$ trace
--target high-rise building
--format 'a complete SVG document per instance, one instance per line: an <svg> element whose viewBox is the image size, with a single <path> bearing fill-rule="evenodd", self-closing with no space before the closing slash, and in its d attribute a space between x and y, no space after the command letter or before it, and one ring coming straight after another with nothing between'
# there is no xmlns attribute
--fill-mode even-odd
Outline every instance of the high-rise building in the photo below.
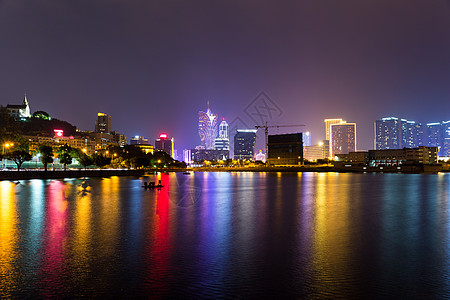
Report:
<svg viewBox="0 0 450 300"><path fill-rule="evenodd" d="M426 125L427 137L427 145L430 147L438 147L442 145L442 124L440 123L429 123Z"/></svg>
<svg viewBox="0 0 450 300"><path fill-rule="evenodd" d="M331 127L330 143L331 145L331 156L333 157L337 154L345 154L356 151L356 123L342 123L340 124L332 124Z"/></svg>
<svg viewBox="0 0 450 300"><path fill-rule="evenodd" d="M217 136L218 132L218 119L217 115L212 113L209 107L209 101L208 104L208 108L206 112L200 111L199 114L199 133L201 141L202 146L206 149L214 149L215 144L215 140Z"/></svg>
<svg viewBox="0 0 450 300"><path fill-rule="evenodd" d="M400 149L402 144L400 121L397 117L389 117L383 118L375 121L375 150L394 149Z"/></svg>
<svg viewBox="0 0 450 300"><path fill-rule="evenodd" d="M324 120L325 124L326 140L330 141L329 142L329 153L330 157L328 158L332 158L332 152L331 133L331 127L332 125L346 123L346 121L342 119L326 119Z"/></svg>
<svg viewBox="0 0 450 300"><path fill-rule="evenodd" d="M97 119L95 122L95 132L100 133L110 133L111 131L111 116L101 112L97 114Z"/></svg>
<svg viewBox="0 0 450 300"><path fill-rule="evenodd" d="M154 149L156 150L163 151L167 153L173 158L174 158L174 140L173 138L169 138L167 134L165 133L161 133L157 139L155 140L155 144Z"/></svg>
<svg viewBox="0 0 450 300"><path fill-rule="evenodd" d="M215 149L218 150L229 150L229 127L228 123L224 120L220 123L219 128L219 135L215 140Z"/></svg>
<svg viewBox="0 0 450 300"><path fill-rule="evenodd" d="M298 165L303 163L303 148L302 133L294 133L296 134L291 134L269 135L268 138L268 158L267 158L269 165Z"/></svg>
<svg viewBox="0 0 450 300"><path fill-rule="evenodd" d="M234 137L234 158L237 159L243 160L245 159L252 160L254 156L254 150L256 138L256 134L257 130L255 129L238 129Z"/></svg>
<svg viewBox="0 0 450 300"><path fill-rule="evenodd" d="M384 118L375 121L375 149L378 150L412 148L424 145L423 135L424 136L422 124L407 120L394 117L390 117Z"/></svg>

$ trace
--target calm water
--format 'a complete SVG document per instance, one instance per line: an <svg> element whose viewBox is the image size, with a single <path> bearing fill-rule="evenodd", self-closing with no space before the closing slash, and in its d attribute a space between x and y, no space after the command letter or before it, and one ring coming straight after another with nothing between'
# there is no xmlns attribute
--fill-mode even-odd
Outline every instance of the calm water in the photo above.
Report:
<svg viewBox="0 0 450 300"><path fill-rule="evenodd" d="M255 173L198 173L187 175L171 173L138 178L115 177L102 179L32 180L19 182L0 181L0 297L72 297L227 298L445 298L450 297L450 174L423 175L411 174L348 174L326 173L283 174ZM143 190L141 181L160 180L166 186L160 190Z"/></svg>

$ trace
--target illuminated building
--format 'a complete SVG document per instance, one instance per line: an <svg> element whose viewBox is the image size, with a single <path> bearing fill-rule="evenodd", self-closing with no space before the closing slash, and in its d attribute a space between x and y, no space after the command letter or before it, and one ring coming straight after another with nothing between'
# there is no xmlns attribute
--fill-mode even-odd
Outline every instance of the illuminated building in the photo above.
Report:
<svg viewBox="0 0 450 300"><path fill-rule="evenodd" d="M322 140L324 141L320 141L317 145L308 146L304 146L303 152L303 156L305 160L312 161L316 161L319 159L325 159L329 157L329 141L327 140Z"/></svg>
<svg viewBox="0 0 450 300"><path fill-rule="evenodd" d="M161 133L157 139L155 141L155 147L154 145L155 150L167 152L172 158L174 158L174 140L173 138L169 138L167 134L163 133Z"/></svg>
<svg viewBox="0 0 450 300"><path fill-rule="evenodd" d="M214 148L217 150L229 150L229 127L228 123L224 120L220 123L219 128L219 136L215 140Z"/></svg>
<svg viewBox="0 0 450 300"><path fill-rule="evenodd" d="M200 111L199 114L199 133L201 141L202 146L206 149L214 149L215 140L218 134L218 119L217 115L212 113L209 107L209 101L208 104L208 108L206 112Z"/></svg>
<svg viewBox="0 0 450 300"><path fill-rule="evenodd" d="M347 122L342 119L326 119L324 120L325 124L326 140L330 141L329 142L329 158L333 158L332 153L331 133L331 127L332 125L345 123Z"/></svg>
<svg viewBox="0 0 450 300"><path fill-rule="evenodd" d="M12 117L17 120L23 120L31 117L29 104L25 94L23 102L21 105L14 105L8 104L6 107L7 113Z"/></svg>
<svg viewBox="0 0 450 300"><path fill-rule="evenodd" d="M265 163L266 161L266 155L261 151L263 150L259 150L259 151L255 156L255 161L261 161Z"/></svg>
<svg viewBox="0 0 450 300"><path fill-rule="evenodd" d="M192 162L192 157L191 153L192 153L190 149L184 149L183 152L183 160L186 164L190 165Z"/></svg>
<svg viewBox="0 0 450 300"><path fill-rule="evenodd" d="M110 133L111 131L111 116L101 112L97 114L97 119L95 122L95 132L98 133Z"/></svg>
<svg viewBox="0 0 450 300"><path fill-rule="evenodd" d="M227 160L229 157L229 150L225 150L205 149L192 149L191 152L191 162L194 162L199 164L203 164L204 161L210 161Z"/></svg>
<svg viewBox="0 0 450 300"><path fill-rule="evenodd" d="M304 132L303 135L303 145L306 146L311 146L311 134L308 130L308 132Z"/></svg>
<svg viewBox="0 0 450 300"><path fill-rule="evenodd" d="M431 147L439 147L439 156L444 157L450 157L450 121L444 121L440 123L428 123L426 127L426 131L427 145Z"/></svg>
<svg viewBox="0 0 450 300"><path fill-rule="evenodd" d="M268 135L268 161L269 165L300 165L303 161L303 144L302 133L291 134Z"/></svg>
<svg viewBox="0 0 450 300"><path fill-rule="evenodd" d="M412 148L424 145L423 138L423 128L422 124L407 120L394 117L390 117L384 118L375 121L375 150L393 149Z"/></svg>
<svg viewBox="0 0 450 300"><path fill-rule="evenodd" d="M130 144L131 145L149 145L149 143L148 139L143 137L144 136L136 136L132 138L131 137Z"/></svg>
<svg viewBox="0 0 450 300"><path fill-rule="evenodd" d="M238 129L234 137L234 159L242 160L246 159L249 160L253 160L254 154L254 148L256 139L256 135L257 129Z"/></svg>
<svg viewBox="0 0 450 300"><path fill-rule="evenodd" d="M331 152L330 154L333 159L336 154L344 154L356 151L356 123L342 123L340 124L331 124L331 134L330 136Z"/></svg>

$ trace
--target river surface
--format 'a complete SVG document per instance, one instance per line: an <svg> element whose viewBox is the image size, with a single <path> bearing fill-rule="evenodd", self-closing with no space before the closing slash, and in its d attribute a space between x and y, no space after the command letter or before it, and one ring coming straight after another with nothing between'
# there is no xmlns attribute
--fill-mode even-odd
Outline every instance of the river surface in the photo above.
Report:
<svg viewBox="0 0 450 300"><path fill-rule="evenodd" d="M196 173L189 175L178 173L152 175L139 178L123 177L54 180L0 181L0 298L96 297L101 298L176 298L190 299L209 298L321 298L370 299L391 298L441 299L450 297L450 174L245 173ZM160 181L164 186L161 190L146 190L142 188L143 181Z"/></svg>

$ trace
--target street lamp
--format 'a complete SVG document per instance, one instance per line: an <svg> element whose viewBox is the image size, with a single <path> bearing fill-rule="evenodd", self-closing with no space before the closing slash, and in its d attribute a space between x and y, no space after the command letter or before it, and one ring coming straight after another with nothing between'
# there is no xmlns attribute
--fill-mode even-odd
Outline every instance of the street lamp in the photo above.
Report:
<svg viewBox="0 0 450 300"><path fill-rule="evenodd" d="M2 153L4 156L5 152L5 148L8 149L9 147L13 147L14 145L14 143L12 143L8 142L8 143L3 144L3 148ZM5 159L3 156L2 161L2 168L5 168L6 164L5 166Z"/></svg>

